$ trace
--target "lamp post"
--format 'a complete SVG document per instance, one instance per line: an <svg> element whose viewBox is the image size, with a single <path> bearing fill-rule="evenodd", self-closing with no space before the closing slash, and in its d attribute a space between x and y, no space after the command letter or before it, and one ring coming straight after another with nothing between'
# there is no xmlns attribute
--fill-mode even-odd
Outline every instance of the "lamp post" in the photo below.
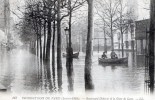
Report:
<svg viewBox="0 0 155 100"><path fill-rule="evenodd" d="M66 44L67 48L66 46L66 53L68 49L68 32L66 31L70 31L69 30L67 26L64 30L65 30L66 40Z"/></svg>
<svg viewBox="0 0 155 100"><path fill-rule="evenodd" d="M107 52L107 42L106 33L104 31L104 51Z"/></svg>
<svg viewBox="0 0 155 100"><path fill-rule="evenodd" d="M104 24L104 51L107 52L107 42L106 33L105 22Z"/></svg>
<svg viewBox="0 0 155 100"><path fill-rule="evenodd" d="M131 47L134 53L134 26L135 28L133 20L130 25L131 33Z"/></svg>

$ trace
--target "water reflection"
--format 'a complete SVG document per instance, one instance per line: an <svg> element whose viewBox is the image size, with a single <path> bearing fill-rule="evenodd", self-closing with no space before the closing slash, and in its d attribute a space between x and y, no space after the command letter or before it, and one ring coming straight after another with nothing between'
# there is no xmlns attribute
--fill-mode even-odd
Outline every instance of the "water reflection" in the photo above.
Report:
<svg viewBox="0 0 155 100"><path fill-rule="evenodd" d="M73 91L73 84L74 82L73 77L74 79L73 74L73 63L70 67L69 64L70 63L66 62L66 68L67 72L68 84L68 89L69 91Z"/></svg>
<svg viewBox="0 0 155 100"><path fill-rule="evenodd" d="M131 52L127 52L129 53L125 53L125 56L128 56L128 64L126 65L98 65L98 63L97 62L92 65L94 65L92 71L93 71L92 76L93 74L93 79L95 87L95 91L97 91L103 93L117 93L121 94L132 93L137 93L139 94L144 93L144 65L140 67L136 66L137 65L136 58L137 60L136 55ZM142 61L139 61L138 64L143 63ZM116 53L119 55L119 52ZM96 59L98 59L97 56ZM121 58L121 53L120 56ZM96 73L97 71L97 75ZM102 83L102 87L101 85ZM109 58L109 55L108 56Z"/></svg>
<svg viewBox="0 0 155 100"><path fill-rule="evenodd" d="M58 79L57 77L58 85L58 91L61 92L62 92L62 68L58 68L60 69L57 69L57 73Z"/></svg>
<svg viewBox="0 0 155 100"><path fill-rule="evenodd" d="M62 63L62 68L58 69L57 67L51 65L51 62L40 62L35 55L30 53L27 50L18 49L7 52L5 50L1 50L0 53L0 83L7 87L11 92L16 93L28 93L32 92L37 93L45 93L62 92L62 93L66 92L71 91L74 93L81 93L81 94L85 93L85 77L84 79L85 73L85 65L84 67L85 59L85 54L81 55L78 59L74 59L73 66L73 68L67 68L66 65L66 59L64 58L62 59L63 65ZM93 61L93 65L91 70L89 70L88 75L91 75L92 79L86 81L87 87L93 80L94 90L92 91L101 93L108 93L112 92L117 93L126 93L130 92L137 93L143 93L144 91L144 63L141 58L130 52L124 54L129 57L128 58L128 65L99 65L98 62L98 58L101 54L96 53L96 55L94 52ZM121 57L121 52L120 55Z"/></svg>
<svg viewBox="0 0 155 100"><path fill-rule="evenodd" d="M85 89L88 90L93 90L94 88L92 77L92 73L91 75L92 71L91 73L92 69L90 67L91 65L87 66L85 66L85 77L84 75L85 79Z"/></svg>
<svg viewBox="0 0 155 100"><path fill-rule="evenodd" d="M7 51L9 52L3 51L2 50L3 54L1 55L4 55L2 59L4 60L0 63L4 66L0 66L2 70L1 71L0 73L4 73L1 76L1 84L4 84L9 90L9 87L11 92L15 92L19 93L26 92L23 90L30 91L35 91L37 90L39 85L37 84L39 83L38 79L37 75L38 76L36 65L37 64L33 57L30 59L29 60L30 54L27 52L23 52L25 51L18 50L18 52L15 50L11 50L13 51ZM3 52L7 52L5 53ZM34 87L31 87L32 86ZM22 89L22 92L21 91Z"/></svg>
<svg viewBox="0 0 155 100"><path fill-rule="evenodd" d="M52 64L52 70L53 82L53 90L57 89L56 88L56 77L55 72L56 74L55 69L55 65L53 66Z"/></svg>
<svg viewBox="0 0 155 100"><path fill-rule="evenodd" d="M45 66L41 68L44 68L40 71L44 70L44 77L41 79L45 81L44 83L46 83L44 85L47 93L48 92L53 92L53 87L51 75L50 64L49 62L43 62L43 66ZM44 89L43 88L43 90L44 90Z"/></svg>
<svg viewBox="0 0 155 100"><path fill-rule="evenodd" d="M40 65L40 70L39 68L40 72L39 75L40 73L39 81L40 79L40 82L41 92L46 93L52 93L57 91L56 82L55 67L51 66L50 62L46 61L42 61L39 65Z"/></svg>

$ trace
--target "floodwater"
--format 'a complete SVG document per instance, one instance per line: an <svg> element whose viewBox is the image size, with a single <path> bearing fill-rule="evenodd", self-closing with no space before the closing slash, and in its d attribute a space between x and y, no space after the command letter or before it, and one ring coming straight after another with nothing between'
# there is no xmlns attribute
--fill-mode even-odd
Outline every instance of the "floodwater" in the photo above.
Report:
<svg viewBox="0 0 155 100"><path fill-rule="evenodd" d="M58 93L58 91L61 91L61 93L67 93L71 91L76 94L81 94L85 92L84 76L84 64L85 54L80 54L80 55L79 59L74 59L73 67L73 71L74 72L69 75L67 74L66 65L65 67L66 62L65 58L62 58L63 66L62 73L61 73L57 73L57 67L54 68L48 64L40 63L36 56L32 54L28 51L23 49L16 49L9 51L1 50L0 53L0 84L4 85L8 90L9 92L14 93L22 94L23 93ZM131 52L126 52L125 55L126 57L127 55L129 60L128 65L110 65L106 66L98 64L98 59L102 53L97 53L96 51L93 55L93 62L92 71L91 76L92 74L92 80L94 87L93 91L91 92L98 93L111 93L126 94L130 93L137 94L144 94L144 80L145 70L144 72L145 67L144 66L145 62L143 58L141 57L137 57ZM116 53L120 56L121 56L119 52Z"/></svg>

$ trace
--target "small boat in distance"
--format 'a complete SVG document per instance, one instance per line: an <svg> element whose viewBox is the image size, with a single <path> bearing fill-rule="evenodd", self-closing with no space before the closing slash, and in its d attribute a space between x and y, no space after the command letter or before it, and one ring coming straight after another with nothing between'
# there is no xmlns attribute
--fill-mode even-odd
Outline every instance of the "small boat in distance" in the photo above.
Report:
<svg viewBox="0 0 155 100"><path fill-rule="evenodd" d="M122 58L110 59L112 58L107 59L99 58L99 64L124 64L128 63L128 57L124 57L126 58Z"/></svg>
<svg viewBox="0 0 155 100"><path fill-rule="evenodd" d="M79 52L73 54L73 58L78 58L79 56ZM66 54L64 52L62 56L65 57L66 57Z"/></svg>
<svg viewBox="0 0 155 100"><path fill-rule="evenodd" d="M1 84L0 85L0 92L6 92L7 90L7 88Z"/></svg>

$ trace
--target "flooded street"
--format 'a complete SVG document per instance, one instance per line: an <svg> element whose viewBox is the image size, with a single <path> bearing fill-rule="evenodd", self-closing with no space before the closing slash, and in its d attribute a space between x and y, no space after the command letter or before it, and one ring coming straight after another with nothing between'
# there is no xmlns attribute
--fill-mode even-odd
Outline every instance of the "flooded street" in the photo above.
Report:
<svg viewBox="0 0 155 100"><path fill-rule="evenodd" d="M71 88L72 88L74 93L76 94L80 94L85 93L84 78L84 66L85 54L81 54L79 58L80 59L74 59L73 68L73 76L69 77L68 77L66 68L65 63L66 65L66 59L62 57L63 67L62 73L62 77L58 78L57 69L52 67L48 68L48 66L43 63L38 63L39 61L36 56L30 53L29 51L21 49L15 49L11 51L0 50L0 56L0 83L6 87L7 87L8 91L8 92L21 94L24 93L50 93L54 92L56 93L61 89L62 89L62 93L67 93L70 87ZM145 66L144 68L145 61L142 57L138 58L139 57L134 57L132 52L125 53L128 55L128 65L99 65L98 63L98 59L102 53L102 52L99 53L95 52L93 58L92 76L93 80L94 88L93 92L102 93L108 93L125 94L129 93L138 94L144 94L144 86ZM62 86L60 83L58 86L58 81L59 81L62 80ZM116 53L119 54L119 52Z"/></svg>

